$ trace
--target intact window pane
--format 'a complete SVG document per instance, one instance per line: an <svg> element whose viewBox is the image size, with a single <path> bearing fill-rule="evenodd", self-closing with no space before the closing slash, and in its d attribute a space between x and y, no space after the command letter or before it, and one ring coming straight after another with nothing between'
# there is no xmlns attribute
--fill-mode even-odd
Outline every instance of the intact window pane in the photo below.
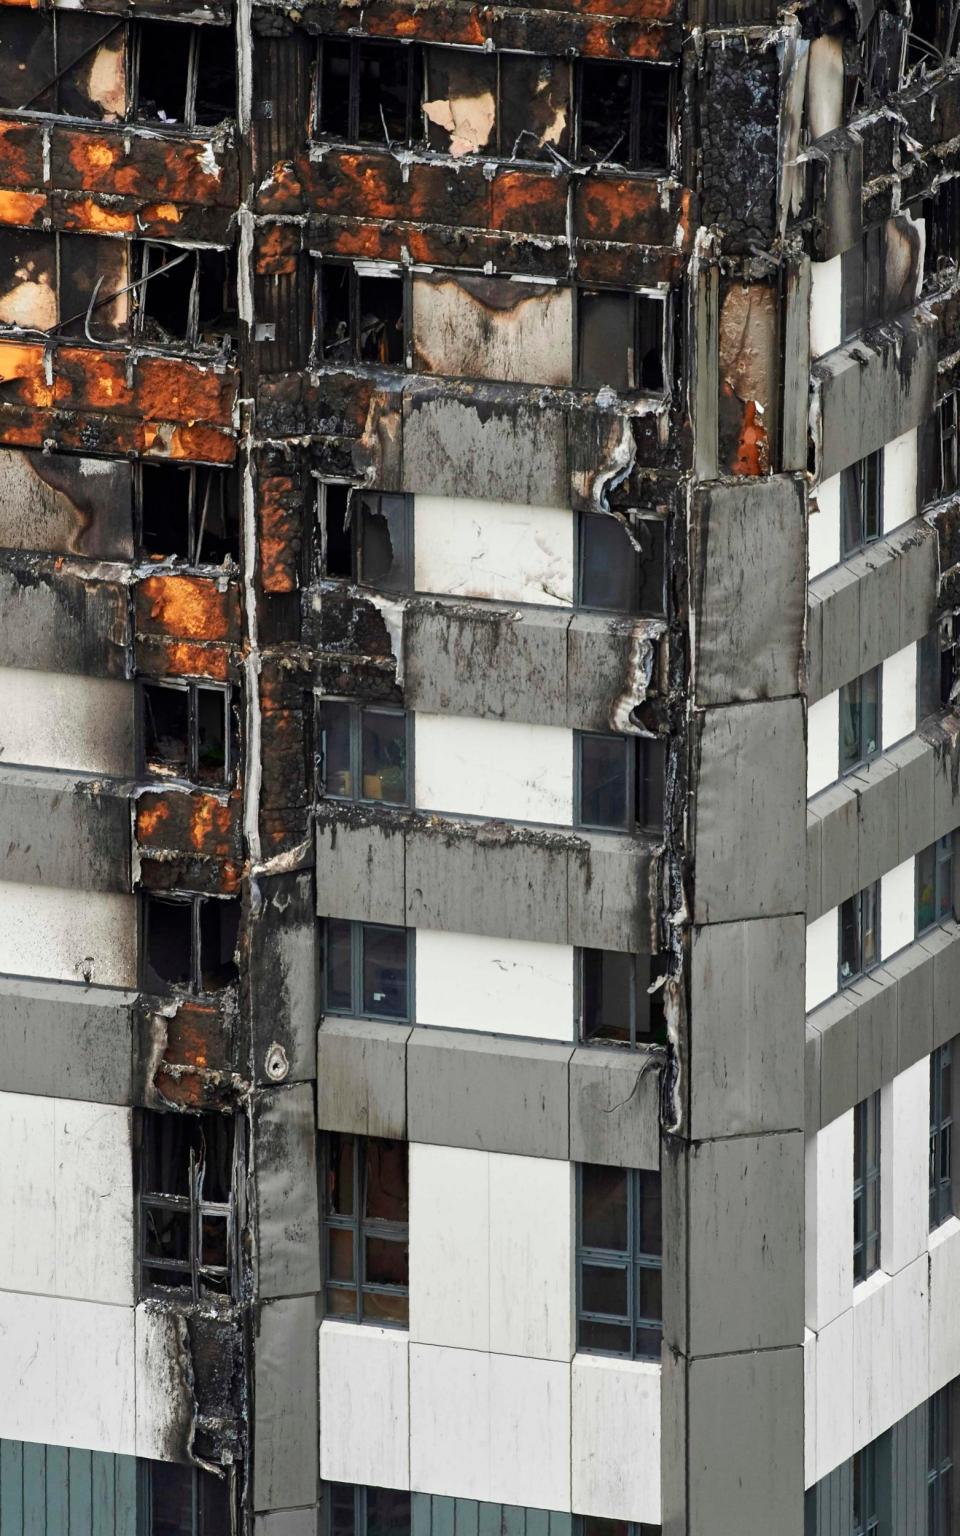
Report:
<svg viewBox="0 0 960 1536"><path fill-rule="evenodd" d="M860 496L860 464L856 463L843 470L841 476L841 554L847 555L859 549L862 543L862 512Z"/></svg>
<svg viewBox="0 0 960 1536"><path fill-rule="evenodd" d="M365 1216L370 1219L406 1223L408 1215L407 1143L395 1140L371 1138L366 1142L366 1201Z"/></svg>
<svg viewBox="0 0 960 1536"><path fill-rule="evenodd" d="M362 797L366 800L379 800L394 804L404 804L407 798L406 779L406 719L404 715L365 709L361 715L362 737Z"/></svg>
<svg viewBox="0 0 960 1536"><path fill-rule="evenodd" d="M629 755L634 746L632 739L613 735L608 736L583 734L579 737L580 749L580 793L579 820L582 825L617 830L627 830L631 818L629 798Z"/></svg>
<svg viewBox="0 0 960 1536"><path fill-rule="evenodd" d="M643 1171L637 1174L637 1202L638 1251L651 1255L660 1255L662 1251L661 1179L659 1173Z"/></svg>
<svg viewBox="0 0 960 1536"><path fill-rule="evenodd" d="M337 1483L329 1483L326 1490L329 1504L331 1536L355 1536L355 1490L353 1485Z"/></svg>
<svg viewBox="0 0 960 1536"><path fill-rule="evenodd" d="M666 755L665 742L642 738L637 741L638 767L638 789L637 821L640 826L653 831L662 831L664 819L664 786Z"/></svg>
<svg viewBox="0 0 960 1536"><path fill-rule="evenodd" d="M324 964L325 986L325 1004L327 1011L350 1012L353 1006L352 992L351 927L350 922L334 919L328 919L325 926L325 951Z"/></svg>
<svg viewBox="0 0 960 1536"><path fill-rule="evenodd" d="M618 1266L592 1264L585 1262L582 1266L581 1291L581 1307L584 1312L595 1313L617 1318L626 1318L629 1314L629 1272L626 1264Z"/></svg>
<svg viewBox="0 0 960 1536"><path fill-rule="evenodd" d="M329 1137L327 1168L327 1209L329 1213L346 1217L354 1214L356 1201L355 1184L355 1138L330 1132Z"/></svg>
<svg viewBox="0 0 960 1536"><path fill-rule="evenodd" d="M410 1494L396 1490L370 1487L366 1491L366 1536L411 1536L411 1517Z"/></svg>
<svg viewBox="0 0 960 1536"><path fill-rule="evenodd" d="M150 1463L151 1536L194 1536L194 1491L193 1468L172 1463L156 1461Z"/></svg>
<svg viewBox="0 0 960 1536"><path fill-rule="evenodd" d="M608 1039L628 1043L631 1038L631 1024L635 983L634 974L634 957L628 954L585 948L581 953L581 999L583 1039Z"/></svg>
<svg viewBox="0 0 960 1536"><path fill-rule="evenodd" d="M394 1240L382 1237L366 1236L365 1241L365 1281L377 1285L393 1285L406 1287L408 1283L408 1246L406 1238Z"/></svg>
<svg viewBox="0 0 960 1536"><path fill-rule="evenodd" d="M879 883L877 882L864 889L860 896L861 958L863 970L868 970L879 962Z"/></svg>
<svg viewBox="0 0 960 1536"><path fill-rule="evenodd" d="M323 702L321 714L324 772L324 791L327 796L333 798L353 798L354 784L351 768L351 707L348 703L328 700Z"/></svg>
<svg viewBox="0 0 960 1536"><path fill-rule="evenodd" d="M937 919L936 904L936 846L932 845L917 855L917 896L916 925L918 934L933 925Z"/></svg>
<svg viewBox="0 0 960 1536"><path fill-rule="evenodd" d="M584 388L597 389L606 386L618 392L628 392L633 386L631 322L633 309L633 295L625 292L580 290L577 295L578 355L577 383Z"/></svg>
<svg viewBox="0 0 960 1536"><path fill-rule="evenodd" d="M582 1318L579 1323L578 1334L578 1346L587 1351L611 1353L627 1355L631 1355L631 1328L627 1325L619 1325L594 1321Z"/></svg>
<svg viewBox="0 0 960 1536"><path fill-rule="evenodd" d="M328 1235L328 1271L330 1279L351 1284L355 1280L354 1235L352 1228L332 1228Z"/></svg>
<svg viewBox="0 0 960 1536"><path fill-rule="evenodd" d="M375 1016L402 1019L407 1017L408 1008L407 987L407 934L405 929L364 925L362 932L362 1004L364 1013Z"/></svg>
<svg viewBox="0 0 960 1536"><path fill-rule="evenodd" d="M863 757L868 757L877 752L880 746L880 714L881 672L879 667L865 674L861 679L861 704L862 732L861 749Z"/></svg>
<svg viewBox="0 0 960 1536"><path fill-rule="evenodd" d="M399 1326L405 1326L408 1320L409 1294L400 1291L390 1292L364 1290L362 1298L363 1321L375 1324L389 1324Z"/></svg>
<svg viewBox="0 0 960 1536"><path fill-rule="evenodd" d="M853 896L842 903L840 913L840 975L842 980L847 981L861 974L863 968L860 944L859 903L858 896Z"/></svg>
<svg viewBox="0 0 960 1536"><path fill-rule="evenodd" d="M918 642L917 659L917 675L918 697L917 711L918 721L922 720L931 714L939 712L941 705L941 654L939 628L935 627Z"/></svg>
<svg viewBox="0 0 960 1536"><path fill-rule="evenodd" d="M625 529L617 519L608 515L585 513L580 517L580 601L583 606L618 612L634 612L636 600L636 556Z"/></svg>
<svg viewBox="0 0 960 1536"><path fill-rule="evenodd" d="M581 1168L581 1246L585 1248L602 1249L624 1253L628 1251L628 1170L590 1164Z"/></svg>

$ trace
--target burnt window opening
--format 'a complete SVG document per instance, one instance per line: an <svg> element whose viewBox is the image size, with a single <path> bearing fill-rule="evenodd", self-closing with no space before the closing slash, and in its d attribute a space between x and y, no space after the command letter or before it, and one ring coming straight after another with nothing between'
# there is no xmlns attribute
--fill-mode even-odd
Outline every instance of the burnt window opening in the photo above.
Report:
<svg viewBox="0 0 960 1536"><path fill-rule="evenodd" d="M866 328L881 322L885 317L886 225L880 224L866 231L860 241L841 255L841 326L843 343L850 340Z"/></svg>
<svg viewBox="0 0 960 1536"><path fill-rule="evenodd" d="M623 518L608 514L580 513L578 531L577 606L613 612L660 616L666 613L666 523L661 520L639 517L627 512Z"/></svg>
<svg viewBox="0 0 960 1536"><path fill-rule="evenodd" d="M321 1136L321 1159L323 1186L323 1232L326 1316L384 1327L406 1327L408 1319L409 1275L408 1242L408 1159L405 1141L329 1133Z"/></svg>
<svg viewBox="0 0 960 1536"><path fill-rule="evenodd" d="M141 1518L137 1528L147 1536L230 1536L234 1528L231 1513L233 1505L232 1481L228 1471L222 1476L198 1467L158 1461L140 1461L140 1486Z"/></svg>
<svg viewBox="0 0 960 1536"><path fill-rule="evenodd" d="M5 8L0 9L0 109L51 113L110 122L124 118L127 106L127 24L123 19L77 11L51 10L45 12Z"/></svg>
<svg viewBox="0 0 960 1536"><path fill-rule="evenodd" d="M880 538L882 531L883 477L883 451L876 451L845 469L841 476L841 556L845 558Z"/></svg>
<svg viewBox="0 0 960 1536"><path fill-rule="evenodd" d="M378 705L361 705L348 700L326 698L317 700L317 735L320 749L317 774L318 790L323 798L358 802L405 805L409 803L408 765L412 756L412 722L404 710Z"/></svg>
<svg viewBox="0 0 960 1536"><path fill-rule="evenodd" d="M933 194L923 199L910 210L915 219L923 218L925 227L924 272L928 277L935 276L942 262L957 263L960 258L960 178L954 177L939 184Z"/></svg>
<svg viewBox="0 0 960 1536"><path fill-rule="evenodd" d="M386 593L404 594L412 590L413 568L413 497L407 494L366 491L338 484L322 482L318 483L317 521L314 540L315 575L374 587Z"/></svg>
<svg viewBox="0 0 960 1536"><path fill-rule="evenodd" d="M960 488L960 439L957 434L960 423L960 408L957 391L951 391L938 403L936 413L939 441L939 493L941 497L956 494Z"/></svg>
<svg viewBox="0 0 960 1536"><path fill-rule="evenodd" d="M239 731L238 710L230 686L171 681L141 683L141 771L148 776L184 778L194 783L217 787L232 784L239 760Z"/></svg>
<svg viewBox="0 0 960 1536"><path fill-rule="evenodd" d="M236 1116L213 1113L191 1114L147 1110L142 1113L140 1128L140 1291L145 1295L167 1292L189 1293L193 1300L234 1295L237 1260L234 1217L235 1157L240 1148Z"/></svg>
<svg viewBox="0 0 960 1536"><path fill-rule="evenodd" d="M380 40L325 38L317 43L315 126L320 137L391 147L407 146L422 141L421 102L422 53L420 46Z"/></svg>
<svg viewBox="0 0 960 1536"><path fill-rule="evenodd" d="M671 160L671 123L673 108L673 71L665 67L632 62L580 59L578 64L574 156L579 163L610 163L634 170L668 170Z"/></svg>
<svg viewBox="0 0 960 1536"><path fill-rule="evenodd" d="M162 994L174 990L199 995L208 995L221 991L236 981L238 974L236 958L240 916L240 898L183 893L161 894L146 891L143 896L142 990Z"/></svg>
<svg viewBox="0 0 960 1536"><path fill-rule="evenodd" d="M5 229L0 240L0 324L50 335L64 335L104 345L127 337L130 308L127 241L85 234Z"/></svg>
<svg viewBox="0 0 960 1536"><path fill-rule="evenodd" d="M960 41L960 7L955 0L911 0L911 29L908 35L909 45L908 61L912 65L927 65L934 70L939 69L955 52Z"/></svg>
<svg viewBox="0 0 960 1536"><path fill-rule="evenodd" d="M221 566L226 562L239 563L240 540L237 472L219 467L145 462L138 466L136 485L139 554L146 558L183 560L193 566Z"/></svg>
<svg viewBox="0 0 960 1536"><path fill-rule="evenodd" d="M146 342L164 346L184 344L226 350L236 342L238 333L236 282L232 252L207 248L186 248L159 242L134 242L132 250L134 332Z"/></svg>
<svg viewBox="0 0 960 1536"><path fill-rule="evenodd" d="M658 739L610 734L575 732L575 824L579 827L628 833L640 831L657 833L663 830L666 743Z"/></svg>
<svg viewBox="0 0 960 1536"><path fill-rule="evenodd" d="M918 642L917 657L917 723L951 706L955 687L960 676L960 614L948 613L940 618L934 627Z"/></svg>
<svg viewBox="0 0 960 1536"><path fill-rule="evenodd" d="M669 386L670 311L665 297L659 294L607 289L577 289L576 294L576 384L591 389L607 387L619 392L663 393Z"/></svg>
<svg viewBox="0 0 960 1536"><path fill-rule="evenodd" d="M411 1494L398 1490L328 1482L323 1487L325 1513L324 1536L411 1536Z"/></svg>
<svg viewBox="0 0 960 1536"><path fill-rule="evenodd" d="M212 126L236 115L236 44L233 28L147 20L136 22L133 44L134 62L134 116L137 121L165 123L189 128Z"/></svg>
<svg viewBox="0 0 960 1536"><path fill-rule="evenodd" d="M324 261L319 263L316 288L317 352L321 366L348 366L353 363L370 363L393 368L405 368L407 357L407 284L404 274L397 269L359 264Z"/></svg>
<svg viewBox="0 0 960 1536"><path fill-rule="evenodd" d="M325 1013L361 1017L407 1021L413 1017L413 974L414 930L390 925L355 922L329 918L323 923L323 1004Z"/></svg>
<svg viewBox="0 0 960 1536"><path fill-rule="evenodd" d="M663 1002L663 982L667 972L667 958L662 955L634 954L590 948L577 949L578 1036L582 1043L624 1045L666 1044L667 1036Z"/></svg>

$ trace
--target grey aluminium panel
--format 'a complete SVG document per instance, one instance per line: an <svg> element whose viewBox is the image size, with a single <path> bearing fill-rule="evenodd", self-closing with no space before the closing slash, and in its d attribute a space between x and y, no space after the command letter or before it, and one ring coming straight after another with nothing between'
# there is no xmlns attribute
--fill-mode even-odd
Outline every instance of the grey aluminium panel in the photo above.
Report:
<svg viewBox="0 0 960 1536"><path fill-rule="evenodd" d="M424 494L487 499L561 508L570 506L567 466L566 422L560 408L518 404L512 393L505 399L493 386L473 385L471 399L457 399L439 381L433 386L418 381L406 388L403 404L403 489Z"/></svg>
<svg viewBox="0 0 960 1536"><path fill-rule="evenodd" d="M305 1083L263 1090L256 1103L253 1177L256 1197L257 1250L256 1255L259 1295L265 1298L317 1293L321 1285L315 1110L312 1084Z"/></svg>
<svg viewBox="0 0 960 1536"><path fill-rule="evenodd" d="M844 989L808 1016L808 1025L818 1031L820 1038L820 1071L821 1075L819 1127L830 1123L858 1101L858 1026L855 999Z"/></svg>
<svg viewBox="0 0 960 1536"><path fill-rule="evenodd" d="M131 674L132 632L127 589L120 580L89 579L82 563L56 568L52 559L31 560L20 555L12 568L0 569L0 632L4 637L4 664L13 667L123 679Z"/></svg>
<svg viewBox="0 0 960 1536"><path fill-rule="evenodd" d="M569 1065L570 1107L570 1161L657 1170L660 1165L660 1081L663 1062L659 1054L628 1050L582 1047L574 1050Z"/></svg>
<svg viewBox="0 0 960 1536"><path fill-rule="evenodd" d="M884 756L880 756L851 775L844 781L857 797L858 833L858 864L853 873L857 889L862 889L896 866L899 861L899 785L896 765ZM829 853L829 829L824 823L825 843Z"/></svg>
<svg viewBox="0 0 960 1536"><path fill-rule="evenodd" d="M408 708L429 713L447 713L557 726L580 723L567 718L567 634L572 610L433 601L414 599L404 611L404 697Z"/></svg>
<svg viewBox="0 0 960 1536"><path fill-rule="evenodd" d="M318 1496L318 1419L319 1369L317 1297L307 1296L265 1302L257 1308L254 1343L253 1460L253 1507L258 1511L315 1504Z"/></svg>
<svg viewBox="0 0 960 1536"><path fill-rule="evenodd" d="M832 569L816 580L814 584L819 603L818 635L820 647L816 679L811 675L808 686L808 703L813 703L833 692L844 683L860 674L860 618L861 584L854 569L845 564Z"/></svg>
<svg viewBox="0 0 960 1536"><path fill-rule="evenodd" d="M567 856L573 840L561 834L532 832L497 822L470 824L446 820L433 825L421 820L411 824L406 841L406 925L500 937L522 934L529 939L552 943L567 943Z"/></svg>
<svg viewBox="0 0 960 1536"><path fill-rule="evenodd" d="M119 781L39 769L0 768L0 824L5 828L3 874L6 880L94 891L130 892L131 835L129 785Z"/></svg>
<svg viewBox="0 0 960 1536"><path fill-rule="evenodd" d="M826 479L924 422L932 410L937 364L938 321L920 307L891 323L837 349L813 365L814 393L819 405L820 473Z"/></svg>
<svg viewBox="0 0 960 1536"><path fill-rule="evenodd" d="M256 1515L254 1521L254 1536L318 1536L319 1526L319 1511L316 1505L304 1508L280 1510L270 1513Z"/></svg>
<svg viewBox="0 0 960 1536"><path fill-rule="evenodd" d="M138 994L100 987L0 976L0 1080L4 1090L53 1097L79 1099L96 1103L129 1105L133 1102L134 1006Z"/></svg>
<svg viewBox="0 0 960 1536"><path fill-rule="evenodd" d="M567 868L567 893L568 909L567 942L576 946L628 951L651 952L656 951L656 896L659 861L655 849L639 840L614 833L578 832L577 846L569 852Z"/></svg>
<svg viewBox="0 0 960 1536"><path fill-rule="evenodd" d="M411 1027L407 1025L365 1020L344 1019L327 1016L319 1030L317 1048L317 1122L319 1129L405 1140L407 1136L406 1107L406 1049Z"/></svg>
<svg viewBox="0 0 960 1536"><path fill-rule="evenodd" d="M328 810L320 807L316 819L316 882L318 915L361 921L372 921L401 926L405 924L405 838L402 822L391 826L385 818L376 819L351 806Z"/></svg>

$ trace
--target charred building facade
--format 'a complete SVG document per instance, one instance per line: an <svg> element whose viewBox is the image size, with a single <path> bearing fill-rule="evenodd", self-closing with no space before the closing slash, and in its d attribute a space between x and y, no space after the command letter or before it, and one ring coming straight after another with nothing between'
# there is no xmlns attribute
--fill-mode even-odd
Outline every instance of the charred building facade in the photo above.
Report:
<svg viewBox="0 0 960 1536"><path fill-rule="evenodd" d="M960 980L957 652L960 630L960 5L866 0L441 0L2 0L0 26L0 1536L958 1536L960 1242L950 1086Z"/></svg>

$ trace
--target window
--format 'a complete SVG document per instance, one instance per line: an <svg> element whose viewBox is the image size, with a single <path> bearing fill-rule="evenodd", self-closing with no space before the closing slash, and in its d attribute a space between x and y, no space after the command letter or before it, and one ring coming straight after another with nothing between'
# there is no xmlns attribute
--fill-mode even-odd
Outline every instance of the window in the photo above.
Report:
<svg viewBox="0 0 960 1536"><path fill-rule="evenodd" d="M652 831L663 830L665 742L651 738L576 732L575 738L576 824L580 827L628 832L640 829Z"/></svg>
<svg viewBox="0 0 960 1536"><path fill-rule="evenodd" d="M165 243L145 241L134 243L131 250L131 281L136 284L134 299L134 333L146 342L165 347L183 342L193 346L203 345L223 350L236 341L238 335L237 298L232 253L216 249L185 248Z"/></svg>
<svg viewBox="0 0 960 1536"><path fill-rule="evenodd" d="M668 347L669 337L668 306L663 295L642 292L577 288L576 293L577 334L576 382L581 388L598 389L605 386L620 392L640 391L658 393L666 389L669 376Z"/></svg>
<svg viewBox="0 0 960 1536"><path fill-rule="evenodd" d="M661 1536L661 1527L648 1524L609 1519L593 1516L574 1516L574 1536Z"/></svg>
<svg viewBox="0 0 960 1536"><path fill-rule="evenodd" d="M656 616L666 612L666 522L659 520L626 515L581 513L579 517L577 598L578 606L614 612Z"/></svg>
<svg viewBox="0 0 960 1536"><path fill-rule="evenodd" d="M0 246L0 324L47 335L61 335L105 345L126 338L129 328L128 245L125 241L85 234L4 229Z"/></svg>
<svg viewBox="0 0 960 1536"><path fill-rule="evenodd" d="M148 776L183 778L197 784L223 786L232 784L239 759L239 732L236 706L231 688L190 682L167 681L141 684L141 769Z"/></svg>
<svg viewBox="0 0 960 1536"><path fill-rule="evenodd" d="M24 12L0 10L0 108L17 111L47 112L113 122L126 113L125 21L115 17L67 11Z"/></svg>
<svg viewBox="0 0 960 1536"><path fill-rule="evenodd" d="M660 1174L655 1172L582 1164L577 1166L577 1267L578 1349L587 1352L656 1359L660 1359L662 1334L662 1231Z"/></svg>
<svg viewBox="0 0 960 1536"><path fill-rule="evenodd" d="M147 1536L230 1536L233 1529L231 1521L232 1494L229 1473L221 1476L197 1467L157 1461L141 1461L143 1514L138 1527Z"/></svg>
<svg viewBox="0 0 960 1536"><path fill-rule="evenodd" d="M237 477L233 470L206 466L169 463L142 463L137 471L137 505L140 552L147 557L182 559L191 565L220 565L227 561L239 562L239 514Z"/></svg>
<svg viewBox="0 0 960 1536"><path fill-rule="evenodd" d="M948 1042L932 1052L930 1058L930 1138L929 1161L929 1224L931 1231L943 1224L953 1213L952 1174L952 1043Z"/></svg>
<svg viewBox="0 0 960 1536"><path fill-rule="evenodd" d="M137 24L134 44L135 96L134 118L142 122L158 122L189 127L213 126L236 114L236 46L233 28L207 25L198 27L160 21L141 21Z"/></svg>
<svg viewBox="0 0 960 1536"><path fill-rule="evenodd" d="M357 1486L348 1484L329 1483L324 1485L325 1525L325 1536L411 1536L411 1499L409 1493L398 1490Z"/></svg>
<svg viewBox="0 0 960 1536"><path fill-rule="evenodd" d="M412 1015L413 931L400 927L347 921L327 918L324 925L324 1008L326 1013L407 1021Z"/></svg>
<svg viewBox="0 0 960 1536"><path fill-rule="evenodd" d="M953 915L953 834L946 834L919 854L916 861L916 931L918 935Z"/></svg>
<svg viewBox="0 0 960 1536"><path fill-rule="evenodd" d="M854 1283L860 1283L880 1267L880 1095L878 1091L854 1106L854 1230L853 1261Z"/></svg>
<svg viewBox="0 0 960 1536"><path fill-rule="evenodd" d="M874 1440L852 1458L853 1536L886 1536L881 1519L881 1506L879 1482L879 1462L880 1442Z"/></svg>
<svg viewBox="0 0 960 1536"><path fill-rule="evenodd" d="M881 667L877 666L839 689L840 731L840 774L847 774L879 752L881 739Z"/></svg>
<svg viewBox="0 0 960 1536"><path fill-rule="evenodd" d="M839 986L845 986L875 967L880 961L880 884L878 880L843 902L839 910Z"/></svg>
<svg viewBox="0 0 960 1536"><path fill-rule="evenodd" d="M363 39L324 38L318 42L316 131L323 137L390 147L413 144L421 139L420 102L421 49L415 45Z"/></svg>
<svg viewBox="0 0 960 1536"><path fill-rule="evenodd" d="M578 67L575 155L579 163L610 163L636 170L662 170L670 165L670 125L672 113L672 72L665 68L623 61L612 62L581 58Z"/></svg>
<svg viewBox="0 0 960 1536"><path fill-rule="evenodd" d="M324 1191L325 1315L383 1326L406 1326L408 1318L408 1196L407 1145L402 1141L327 1133L322 1139Z"/></svg>
<svg viewBox="0 0 960 1536"><path fill-rule="evenodd" d="M413 498L408 495L355 489L343 484L321 482L318 487L317 532L314 543L315 574L323 577L341 579L375 587L387 593L406 593L412 589L413 555Z"/></svg>
<svg viewBox="0 0 960 1536"><path fill-rule="evenodd" d="M577 949L579 1014L579 1037L585 1043L615 1043L627 1045L665 1043L666 1033L663 1005L663 980L666 974L666 957L624 953L591 948Z"/></svg>
<svg viewBox="0 0 960 1536"><path fill-rule="evenodd" d="M216 1113L192 1114L143 1110L141 1123L140 1256L141 1292L186 1291L195 1299L235 1294L234 1169L235 1140L238 1117Z"/></svg>
<svg viewBox="0 0 960 1536"><path fill-rule="evenodd" d="M142 987L149 992L164 992L172 988L198 994L209 994L223 989L237 979L236 957L240 912L240 899L179 893L167 894L143 893L144 938Z"/></svg>
<svg viewBox="0 0 960 1536"><path fill-rule="evenodd" d="M926 1536L955 1536L955 1515L953 1485L953 1438L951 1386L945 1386L928 1400L928 1466L927 1477L928 1499L928 1518Z"/></svg>
<svg viewBox="0 0 960 1536"><path fill-rule="evenodd" d="M319 782L321 795L327 798L401 805L408 804L408 773L410 724L406 711L382 706L362 705L343 700L323 699L318 704L318 731L320 746Z"/></svg>
<svg viewBox="0 0 960 1536"><path fill-rule="evenodd" d="M355 264L325 260L318 263L316 297L318 357L321 365L348 366L354 363L370 363L399 368L405 367L407 358L405 306L406 279L399 269L371 264Z"/></svg>
<svg viewBox="0 0 960 1536"><path fill-rule="evenodd" d="M958 649L960 645L960 619L954 612L944 616L918 643L917 662L917 721L950 706L958 671Z"/></svg>
<svg viewBox="0 0 960 1536"><path fill-rule="evenodd" d="M882 531L882 453L878 451L845 469L841 476L841 504L842 556L846 557L879 538Z"/></svg>
<svg viewBox="0 0 960 1536"><path fill-rule="evenodd" d="M884 317L884 272L886 256L886 225L880 224L866 231L859 243L843 253L841 260L841 316L843 342L848 341L864 329L881 321Z"/></svg>

